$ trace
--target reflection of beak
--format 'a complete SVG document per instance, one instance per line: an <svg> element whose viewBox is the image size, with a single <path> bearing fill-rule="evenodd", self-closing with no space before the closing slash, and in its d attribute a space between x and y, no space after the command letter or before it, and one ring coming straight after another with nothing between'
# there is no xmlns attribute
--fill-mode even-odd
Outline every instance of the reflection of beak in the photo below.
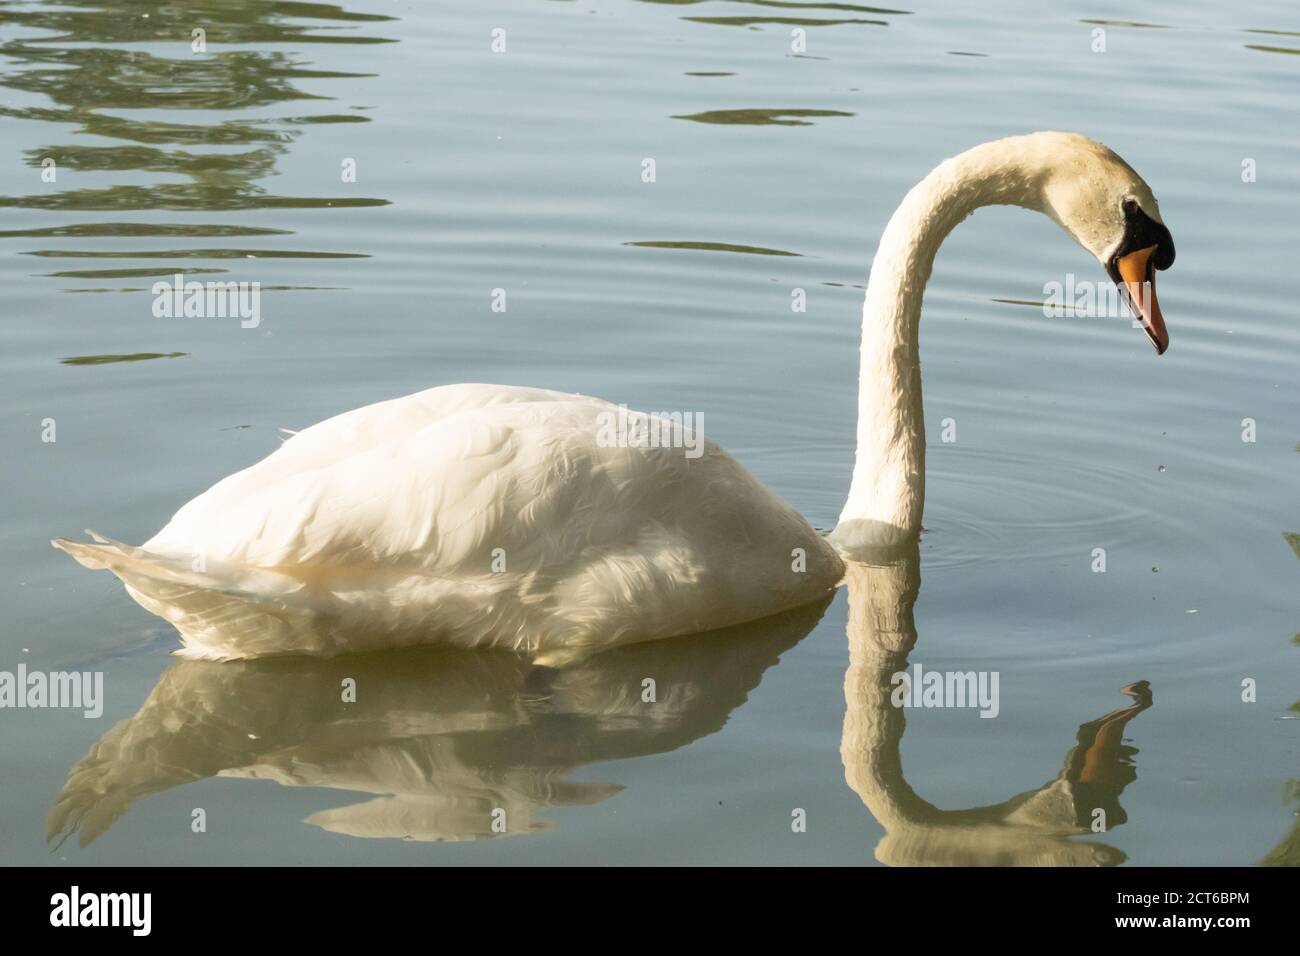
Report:
<svg viewBox="0 0 1300 956"><path fill-rule="evenodd" d="M1155 270L1154 255L1158 247L1153 245L1116 259L1112 268L1112 277L1125 294L1129 307L1140 322L1159 354L1163 354L1169 346L1169 336L1156 298L1154 274Z"/></svg>
<svg viewBox="0 0 1300 956"><path fill-rule="evenodd" d="M1080 727L1078 738L1084 750L1076 775L1070 777L1082 782L1096 784L1116 777L1122 759L1123 731L1126 724L1140 713L1152 706L1153 698L1148 681L1139 681L1123 688L1121 692L1132 698L1134 703L1127 707L1105 715Z"/></svg>

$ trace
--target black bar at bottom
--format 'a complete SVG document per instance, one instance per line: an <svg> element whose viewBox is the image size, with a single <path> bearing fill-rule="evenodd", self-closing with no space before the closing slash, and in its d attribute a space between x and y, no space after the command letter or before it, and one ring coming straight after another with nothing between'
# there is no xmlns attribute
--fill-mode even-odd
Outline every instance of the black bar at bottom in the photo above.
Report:
<svg viewBox="0 0 1300 956"><path fill-rule="evenodd" d="M47 934L120 939L204 939L206 935L301 944L366 936L388 928L417 928L451 934L460 949L478 938L499 947L508 936L597 941L623 948L616 940L673 940L703 919L729 943L782 926L842 932L878 932L971 933L988 942L1103 935L1184 939L1193 933L1222 943L1252 929L1284 933L1292 927L1295 894L1292 874L1275 869L905 870L568 869L548 874L526 869L102 869L11 870L0 908L7 940Z"/></svg>

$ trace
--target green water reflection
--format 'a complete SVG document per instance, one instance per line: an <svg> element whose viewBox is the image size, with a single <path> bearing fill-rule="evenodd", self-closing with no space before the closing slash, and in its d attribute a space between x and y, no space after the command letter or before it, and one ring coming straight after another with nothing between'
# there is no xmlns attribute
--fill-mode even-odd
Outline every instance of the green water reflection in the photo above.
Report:
<svg viewBox="0 0 1300 956"><path fill-rule="evenodd" d="M239 113L331 100L304 87L304 81L360 81L374 74L312 68L302 54L253 45L376 44L395 42L395 37L362 32L392 23L393 16L349 12L338 5L237 0L217 5L198 2L141 2L124 11L119 3L76 1L53 8L0 8L0 27L23 34L0 45L11 66L0 79L10 92L0 118L46 123L51 139L22 153L42 187L26 194L0 196L0 207L70 212L184 211L203 214L246 210L355 208L388 205L387 198L349 195L276 195L262 184L276 173L276 164L311 126L323 124L364 124L370 119L356 113L335 112L240 118ZM197 221L182 223L83 222L4 231L2 238L258 236L288 234L292 230ZM361 253L206 248L180 251L80 250L41 248L26 253L41 257L202 259L258 257L360 258ZM138 182L82 186L77 179L128 176ZM185 114L192 111L214 112L222 119L175 120L158 114ZM205 30L205 49L196 52L191 46L195 29ZM167 55L138 48L144 42L171 45ZM93 277L74 271L47 274L59 278ZM182 180L138 183L140 176ZM52 161L55 182L43 179ZM39 98L44 105L13 105Z"/></svg>

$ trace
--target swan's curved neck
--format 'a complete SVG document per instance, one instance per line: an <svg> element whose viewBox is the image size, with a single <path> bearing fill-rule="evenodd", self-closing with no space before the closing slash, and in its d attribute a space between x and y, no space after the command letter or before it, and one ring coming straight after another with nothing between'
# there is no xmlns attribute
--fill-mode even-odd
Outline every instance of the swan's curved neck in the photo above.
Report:
<svg viewBox="0 0 1300 956"><path fill-rule="evenodd" d="M895 544L919 533L923 508L925 441L918 342L922 298L939 246L955 226L982 205L1013 204L1043 210L1041 183L1043 167L1016 139L987 143L942 163L908 193L883 232L872 267L863 310L856 461L850 493L831 540L843 549Z"/></svg>

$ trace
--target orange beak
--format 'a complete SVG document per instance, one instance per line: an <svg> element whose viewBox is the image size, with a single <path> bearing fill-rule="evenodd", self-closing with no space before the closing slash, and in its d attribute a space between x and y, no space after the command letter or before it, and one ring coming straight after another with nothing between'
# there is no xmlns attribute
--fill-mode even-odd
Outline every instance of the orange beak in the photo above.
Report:
<svg viewBox="0 0 1300 956"><path fill-rule="evenodd" d="M1169 337L1155 293L1155 268L1153 258L1157 246L1153 245L1136 251L1115 260L1115 267L1118 274L1117 283L1125 294L1128 306L1151 340L1159 354L1163 354L1169 346Z"/></svg>

